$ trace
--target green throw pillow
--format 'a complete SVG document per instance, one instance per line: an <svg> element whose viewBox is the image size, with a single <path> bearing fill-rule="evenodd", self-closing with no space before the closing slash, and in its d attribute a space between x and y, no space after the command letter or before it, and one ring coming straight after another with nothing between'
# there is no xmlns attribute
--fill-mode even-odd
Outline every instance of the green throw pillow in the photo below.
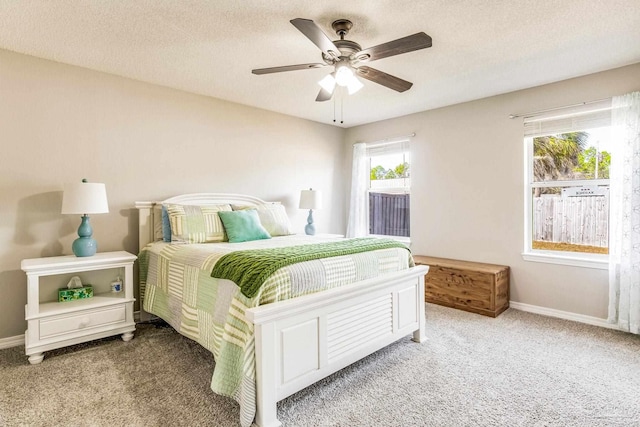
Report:
<svg viewBox="0 0 640 427"><path fill-rule="evenodd" d="M218 214L224 226L229 242L234 243L241 242L264 239L269 239L272 237L261 224L258 214L256 210L241 210L239 211L219 211Z"/></svg>

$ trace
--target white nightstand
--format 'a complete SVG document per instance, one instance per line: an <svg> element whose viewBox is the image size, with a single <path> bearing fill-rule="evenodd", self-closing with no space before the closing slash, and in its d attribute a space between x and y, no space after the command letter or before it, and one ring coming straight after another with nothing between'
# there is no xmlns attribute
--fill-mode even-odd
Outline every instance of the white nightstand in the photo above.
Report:
<svg viewBox="0 0 640 427"><path fill-rule="evenodd" d="M22 260L21 269L26 272L28 292L25 313L28 326L25 336L25 350L31 364L40 363L44 358L43 352L62 347L122 333L123 341L132 340L135 327L133 316L133 264L137 257L125 251L99 253L90 257L63 256ZM58 302L58 289L65 288L69 279L74 276L80 276L83 285L92 284L94 297L66 302ZM122 292L111 292L111 282L119 276L123 280Z"/></svg>

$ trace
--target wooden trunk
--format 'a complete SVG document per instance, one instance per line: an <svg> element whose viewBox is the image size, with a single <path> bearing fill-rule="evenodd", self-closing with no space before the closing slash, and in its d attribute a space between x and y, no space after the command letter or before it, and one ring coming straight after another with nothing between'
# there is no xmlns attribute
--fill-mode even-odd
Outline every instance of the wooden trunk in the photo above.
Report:
<svg viewBox="0 0 640 427"><path fill-rule="evenodd" d="M430 266L429 272L425 277L425 298L427 302L433 303L493 317L497 316L509 307L509 267L505 266L432 257L415 255L414 260L416 264Z"/></svg>

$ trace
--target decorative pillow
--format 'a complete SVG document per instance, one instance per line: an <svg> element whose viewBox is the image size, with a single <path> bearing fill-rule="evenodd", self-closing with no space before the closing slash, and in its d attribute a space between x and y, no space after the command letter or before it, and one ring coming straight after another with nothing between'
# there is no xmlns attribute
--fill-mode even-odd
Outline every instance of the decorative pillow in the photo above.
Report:
<svg viewBox="0 0 640 427"><path fill-rule="evenodd" d="M165 242L171 242L171 229L169 215L165 206L163 204L161 212L162 226L162 240Z"/></svg>
<svg viewBox="0 0 640 427"><path fill-rule="evenodd" d="M261 225L257 210L249 209L229 212L225 211L217 212L224 226L230 243L241 242L272 238L265 228Z"/></svg>
<svg viewBox="0 0 640 427"><path fill-rule="evenodd" d="M295 234L292 229L292 227L284 206L280 204L270 204L268 205L263 205L258 207L257 210L262 226L269 232L271 236L281 236Z"/></svg>
<svg viewBox="0 0 640 427"><path fill-rule="evenodd" d="M225 231L217 212L224 211L231 211L231 205L207 205L205 206L170 204L165 205L169 218L172 243L205 243L226 241Z"/></svg>
<svg viewBox="0 0 640 427"><path fill-rule="evenodd" d="M256 209L256 206L250 205L240 205L232 204L231 206L233 211L245 210L252 209Z"/></svg>
<svg viewBox="0 0 640 427"><path fill-rule="evenodd" d="M153 208L153 215L154 221L153 219L154 229L153 231L154 235L154 241L163 241L163 235L162 222L157 218L161 218L162 212L162 206L157 204Z"/></svg>
<svg viewBox="0 0 640 427"><path fill-rule="evenodd" d="M256 205L231 204L232 210L235 211L239 210L256 209L259 207ZM268 206L269 205L281 205L281 202L266 202ZM266 205L260 205L261 207Z"/></svg>

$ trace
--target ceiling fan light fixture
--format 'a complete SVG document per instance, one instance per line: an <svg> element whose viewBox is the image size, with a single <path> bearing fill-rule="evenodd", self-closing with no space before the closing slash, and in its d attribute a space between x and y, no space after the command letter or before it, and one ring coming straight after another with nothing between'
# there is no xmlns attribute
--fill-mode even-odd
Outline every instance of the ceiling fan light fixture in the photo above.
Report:
<svg viewBox="0 0 640 427"><path fill-rule="evenodd" d="M331 74L326 75L322 80L321 79L318 83L323 89L332 94L336 84L336 81L331 72Z"/></svg>
<svg viewBox="0 0 640 427"><path fill-rule="evenodd" d="M335 80L338 85L343 87L348 86L350 82L354 79L354 74L350 67L346 65L341 65L336 67Z"/></svg>
<svg viewBox="0 0 640 427"><path fill-rule="evenodd" d="M349 95L351 95L357 92L364 86L362 82L361 82L354 76L352 76L352 80L348 83L347 87Z"/></svg>

